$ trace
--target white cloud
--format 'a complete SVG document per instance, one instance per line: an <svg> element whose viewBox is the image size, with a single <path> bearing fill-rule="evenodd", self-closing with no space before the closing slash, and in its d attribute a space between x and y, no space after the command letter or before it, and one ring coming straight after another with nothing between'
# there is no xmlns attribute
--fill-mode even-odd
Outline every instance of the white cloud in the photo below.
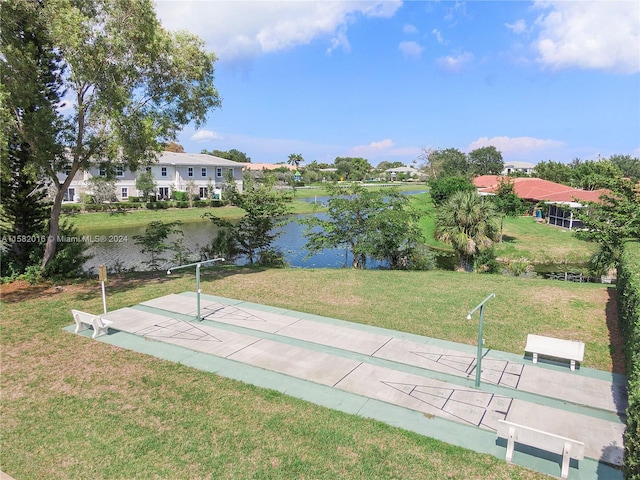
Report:
<svg viewBox="0 0 640 480"><path fill-rule="evenodd" d="M538 61L544 65L556 68L576 67L590 69L600 69L614 72L631 74L640 71L640 1L587 1L573 2L557 1L536 2L537 7L544 10L543 14L537 19L536 26L540 28L539 36L533 46L538 53Z"/></svg>
<svg viewBox="0 0 640 480"><path fill-rule="evenodd" d="M174 30L182 29L188 30L204 39L208 48L214 51L221 61L240 62L252 59L264 53L281 51L302 44L307 44L318 38L326 38L330 45L329 51L341 46L348 50L349 46L346 34L347 26L358 17L392 17L401 4L401 0L386 0L346 2L338 1L306 1L284 2L240 1L229 2L215 1L182 1L156 0L156 9L164 27Z"/></svg>
<svg viewBox="0 0 640 480"><path fill-rule="evenodd" d="M418 33L418 28L411 24L405 24L403 28L403 32L406 34L414 34Z"/></svg>
<svg viewBox="0 0 640 480"><path fill-rule="evenodd" d="M482 147L493 146L504 155L502 156L511 158L524 156L531 153L551 150L566 147L565 143L560 141L547 139L539 139L531 137L514 137L499 136L491 138L482 137L470 143L467 148L469 152Z"/></svg>
<svg viewBox="0 0 640 480"><path fill-rule="evenodd" d="M505 23L505 26L512 31L517 34L521 34L525 32L527 28L526 21L522 19L518 19L514 24Z"/></svg>
<svg viewBox="0 0 640 480"><path fill-rule="evenodd" d="M433 28L432 33L436 38L439 44L445 45L446 43L443 38L441 33L438 29L434 29Z"/></svg>
<svg viewBox="0 0 640 480"><path fill-rule="evenodd" d="M383 160L389 157L407 157L412 159L417 157L421 150L416 147L397 147L394 141L390 139L385 139L380 141L374 141L367 145L360 145L350 148L347 155L353 157L359 157L368 159L370 161L378 159Z"/></svg>
<svg viewBox="0 0 640 480"><path fill-rule="evenodd" d="M438 59L438 65L443 69L447 71L453 72L457 72L462 70L466 65L472 61L474 57L472 53L468 52L464 52L455 56L450 56L442 57Z"/></svg>
<svg viewBox="0 0 640 480"><path fill-rule="evenodd" d="M349 155L355 157L361 157L366 158L374 154L378 154L383 151L388 151L394 147L395 143L390 139L386 139L384 140L375 142L375 141L367 145L360 145L352 147L349 151Z"/></svg>
<svg viewBox="0 0 640 480"><path fill-rule="evenodd" d="M419 60L423 51L425 49L416 42L412 41L404 41L399 43L399 50L402 52L404 59Z"/></svg>
<svg viewBox="0 0 640 480"><path fill-rule="evenodd" d="M213 140L219 140L223 138L221 135L216 132L209 130L199 130L191 136L189 139L198 142L205 142Z"/></svg>

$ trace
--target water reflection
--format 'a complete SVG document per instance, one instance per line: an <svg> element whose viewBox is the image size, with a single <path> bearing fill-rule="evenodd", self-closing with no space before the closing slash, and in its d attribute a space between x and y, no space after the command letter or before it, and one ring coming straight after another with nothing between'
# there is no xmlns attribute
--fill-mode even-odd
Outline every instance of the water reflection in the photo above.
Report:
<svg viewBox="0 0 640 480"><path fill-rule="evenodd" d="M134 235L143 235L146 227L123 227L116 230L83 232L90 236L103 235L108 238L115 235L122 241L114 242L107 241L92 243L88 252L93 257L84 264L84 270L96 272L99 265L104 264L110 269L123 270L133 269L138 270L146 270L144 262L149 257L141 253L141 247L135 244ZM341 268L351 266L351 257L344 249L326 249L307 258L308 252L305 248L306 240L303 235L305 227L299 224L298 220L308 215L292 215L287 223L278 230L282 232L273 245L282 252L288 265L292 267L305 268ZM184 245L194 256L193 261L200 260L199 251L215 237L219 228L209 220L182 224L181 228L184 233ZM171 259L172 253L168 250L163 257L168 259L163 269L175 263ZM367 268L377 268L382 265L379 261L367 261ZM167 243L174 241L179 236L169 236ZM243 264L247 262L243 259L238 259L237 264Z"/></svg>

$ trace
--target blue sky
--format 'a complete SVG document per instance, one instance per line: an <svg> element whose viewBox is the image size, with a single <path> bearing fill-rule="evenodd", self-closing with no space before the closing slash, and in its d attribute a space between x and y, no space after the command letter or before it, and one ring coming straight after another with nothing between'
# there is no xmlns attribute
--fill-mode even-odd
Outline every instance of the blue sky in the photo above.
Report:
<svg viewBox="0 0 640 480"><path fill-rule="evenodd" d="M553 1L538 2L518 1L423 2L413 1L216 1L158 0L155 7L165 28L189 30L204 39L207 50L217 53L215 84L222 98L222 108L212 111L206 124L198 131L192 125L185 128L178 139L188 152L237 149L248 154L254 163L276 163L286 161L290 153L301 153L306 162L332 163L337 156L365 157L374 166L383 161L400 161L409 166L426 149L457 148L465 152L491 144L501 151L505 161L537 162L551 160L567 163L577 157L586 160L620 153L640 157L640 3L634 0L589 2Z"/></svg>

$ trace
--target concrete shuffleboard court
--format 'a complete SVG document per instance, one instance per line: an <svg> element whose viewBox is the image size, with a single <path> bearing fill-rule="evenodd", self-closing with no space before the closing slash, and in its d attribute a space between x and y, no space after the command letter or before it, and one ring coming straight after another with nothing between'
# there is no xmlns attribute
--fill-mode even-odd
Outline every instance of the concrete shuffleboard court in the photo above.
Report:
<svg viewBox="0 0 640 480"><path fill-rule="evenodd" d="M127 345L135 345L135 338L151 341L159 349L166 345L209 356L217 366L215 371L225 376L225 364L232 370L246 368L270 378L288 378L309 390L331 389L337 403L362 402L356 413L365 415L376 410L387 410L382 416L420 415L426 434L472 448L504 457L505 446L495 436L499 420L506 420L557 435L572 438L585 444L585 459L571 469L575 478L622 478L617 468L622 462L626 401L625 378L583 368L575 372L531 361L513 354L484 350L480 388L474 388L476 361L474 347L287 310L207 295L200 295L200 312L204 321L196 321L197 294L187 292L165 296L101 315L110 321L110 334L97 339L118 345L118 334L128 335ZM557 476L560 468L557 459L543 453L519 452L517 447L513 461ZM466 437L476 436L478 441L450 438L455 431L465 432ZM277 381L269 388L280 389Z"/></svg>

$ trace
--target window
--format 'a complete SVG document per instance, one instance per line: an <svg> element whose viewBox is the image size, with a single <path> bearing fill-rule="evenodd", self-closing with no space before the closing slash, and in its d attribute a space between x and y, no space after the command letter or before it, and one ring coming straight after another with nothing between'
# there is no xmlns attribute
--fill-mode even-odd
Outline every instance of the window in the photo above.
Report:
<svg viewBox="0 0 640 480"><path fill-rule="evenodd" d="M160 200L168 200L169 198L169 187L159 187L158 190L158 196Z"/></svg>
<svg viewBox="0 0 640 480"><path fill-rule="evenodd" d="M202 167L201 170L201 175L202 177L206 177L207 175L207 169L206 167Z"/></svg>
<svg viewBox="0 0 640 480"><path fill-rule="evenodd" d="M124 168L122 166L118 166L117 168L116 166L116 176L119 177L124 177Z"/></svg>
<svg viewBox="0 0 640 480"><path fill-rule="evenodd" d="M128 198L128 187L122 187L121 190L121 197L123 200Z"/></svg>
<svg viewBox="0 0 640 480"><path fill-rule="evenodd" d="M69 188L65 193L63 199L63 201L74 201L75 193L75 188Z"/></svg>
<svg viewBox="0 0 640 480"><path fill-rule="evenodd" d="M105 177L106 175L106 171L105 167L100 167L99 170L99 174L101 177Z"/></svg>
<svg viewBox="0 0 640 480"><path fill-rule="evenodd" d="M193 167L188 167L188 177L192 177L194 176L194 172Z"/></svg>
<svg viewBox="0 0 640 480"><path fill-rule="evenodd" d="M217 167L216 170L216 176L219 178L223 177L222 176L222 169L221 167Z"/></svg>
<svg viewBox="0 0 640 480"><path fill-rule="evenodd" d="M167 167L161 167L161 176L163 177L167 177Z"/></svg>
<svg viewBox="0 0 640 480"><path fill-rule="evenodd" d="M208 190L207 187L200 187L199 190L199 197L202 199L208 198L207 197Z"/></svg>

